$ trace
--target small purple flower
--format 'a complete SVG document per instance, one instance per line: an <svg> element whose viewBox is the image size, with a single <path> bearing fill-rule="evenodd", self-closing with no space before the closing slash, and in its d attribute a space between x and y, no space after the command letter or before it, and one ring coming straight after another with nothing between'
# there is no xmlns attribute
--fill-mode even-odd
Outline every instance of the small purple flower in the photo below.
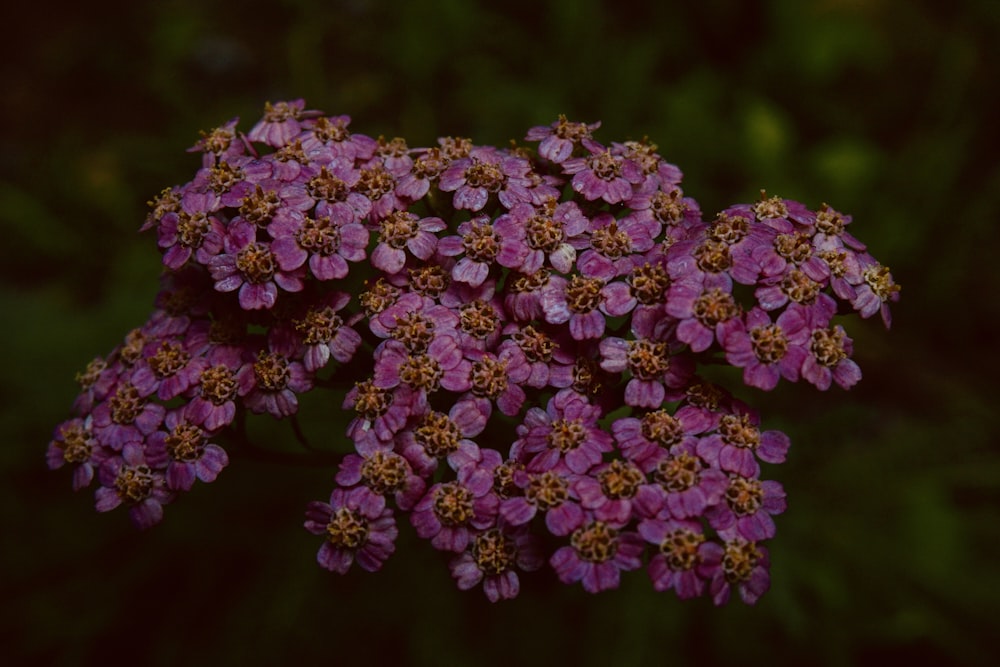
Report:
<svg viewBox="0 0 1000 667"><path fill-rule="evenodd" d="M609 213L596 215L591 221L589 247L583 251L576 263L582 275L589 277L596 277L606 281L631 273L636 263L635 255L650 250L654 244L653 239L657 230L651 225L635 217L626 217L619 220Z"/></svg>
<svg viewBox="0 0 1000 667"><path fill-rule="evenodd" d="M500 249L500 237L494 228L488 216L480 216L471 220L460 223L457 236L444 237L439 241L437 249L439 254L447 257L462 256L451 271L452 279L478 288L487 278Z"/></svg>
<svg viewBox="0 0 1000 667"><path fill-rule="evenodd" d="M95 507L98 512L109 511L123 504L128 506L131 520L139 529L147 529L162 520L163 506L172 500L173 495L168 489L162 472L152 469L146 461L142 445L134 440L123 445L120 455L113 456L104 461L99 471L99 479L101 486L95 493L96 502Z"/></svg>
<svg viewBox="0 0 1000 667"><path fill-rule="evenodd" d="M217 445L207 442L208 435L200 426L187 421L183 415L183 411L175 411L167 414L164 424L167 430L159 430L150 435L146 442L146 460L155 468L166 468L166 483L171 490L186 491L191 489L196 479L206 483L213 482L221 471L228 463L228 457L225 451Z"/></svg>
<svg viewBox="0 0 1000 667"><path fill-rule="evenodd" d="M714 559L713 543L707 541L699 522L690 520L658 519L646 519L638 524L638 533L658 550L649 560L648 571L655 590L659 592L673 589L680 599L689 599L699 596L704 592L706 581L701 575L704 569L703 563Z"/></svg>
<svg viewBox="0 0 1000 667"><path fill-rule="evenodd" d="M339 220L328 215L315 218L304 215L288 215L272 223L267 229L275 237L270 247L281 271L293 272L307 263L313 275L320 280L334 280L346 277L349 270L348 262L359 262L365 259L370 232L359 222Z"/></svg>
<svg viewBox="0 0 1000 667"><path fill-rule="evenodd" d="M716 341L724 323L740 315L740 309L731 293L718 288L706 289L703 284L678 281L672 284L666 297L666 313L677 319L677 338L683 342L688 344L693 352L703 352Z"/></svg>
<svg viewBox="0 0 1000 667"><path fill-rule="evenodd" d="M892 319L889 304L898 300L901 286L894 281L889 268L880 264L872 259L867 258L861 263L863 282L856 287L856 296L851 304L863 318L867 318L879 312L886 328L890 328Z"/></svg>
<svg viewBox="0 0 1000 667"><path fill-rule="evenodd" d="M371 572L379 570L395 549L395 541L398 531L392 510L386 506L384 497L373 492L369 488L362 486L348 489L337 488L331 494L329 503L313 501L307 505L305 527L313 535L323 535L325 539L317 554L317 562L325 568L343 575L355 560L361 568Z"/></svg>
<svg viewBox="0 0 1000 667"><path fill-rule="evenodd" d="M595 519L616 527L621 527L628 523L632 516L633 501L642 485L646 483L646 476L635 464L627 460L615 459L608 463L597 466L590 473L576 477L574 481L574 488L583 508L591 512Z"/></svg>
<svg viewBox="0 0 1000 667"><path fill-rule="evenodd" d="M628 200L633 194L632 186L643 182L644 176L641 168L634 162L621 156L613 155L610 150L595 141L587 139L581 142L590 153L587 157L569 158L562 163L563 171L568 174L574 174L571 182L574 190L588 200L602 199L609 204L614 204Z"/></svg>
<svg viewBox="0 0 1000 667"><path fill-rule="evenodd" d="M510 524L516 526L528 524L538 513L544 513L546 526L553 535L565 536L581 526L586 518L575 490L575 486L571 485L567 476L551 470L540 473L528 473L522 470L514 475L514 483L523 491L523 495L516 495L502 500L499 509L501 517Z"/></svg>
<svg viewBox="0 0 1000 667"><path fill-rule="evenodd" d="M326 366L331 357L341 363L347 363L352 359L362 342L360 335L352 328L347 326L339 313L350 300L350 295L344 292L329 292L318 300L302 317L294 321L295 330L301 338L305 349L303 359L303 365L307 371L314 372Z"/></svg>
<svg viewBox="0 0 1000 667"><path fill-rule="evenodd" d="M377 449L365 454L348 454L341 463L335 478L337 484L347 487L360 483L377 494L386 496L391 494L401 510L409 511L424 494L426 487L424 479L414 473L410 465L403 456L391 451Z"/></svg>
<svg viewBox="0 0 1000 667"><path fill-rule="evenodd" d="M745 413L723 415L720 420L717 433L702 438L697 445L697 452L700 457L714 466L728 472L733 472L748 478L759 476L760 468L754 456L768 463L784 463L790 443L788 436L781 431L771 430L761 432L758 419L751 415Z"/></svg>
<svg viewBox="0 0 1000 667"><path fill-rule="evenodd" d="M739 318L730 319L722 324L722 341L727 361L734 366L744 368L743 379L746 384L765 390L771 390L776 386L780 377L796 382L807 353L805 343L808 332L805 315L798 309L787 308L773 324L767 312L755 306L746 316L745 323Z"/></svg>
<svg viewBox="0 0 1000 667"><path fill-rule="evenodd" d="M450 334L444 334L434 337L424 353L410 353L399 341L389 340L382 342L375 351L374 385L380 388L392 389L401 385L428 395L441 388L457 392L468 391L471 387L470 377L471 363L465 358L455 336Z"/></svg>
<svg viewBox="0 0 1000 667"><path fill-rule="evenodd" d="M193 357L190 350L181 341L163 340L147 346L142 362L136 365L130 379L134 386L144 395L156 394L160 400L167 401L186 392L197 383L201 373L208 365L207 360L201 356Z"/></svg>
<svg viewBox="0 0 1000 667"><path fill-rule="evenodd" d="M600 462L604 453L612 450L612 437L598 426L597 421L602 416L600 408L589 403L584 397L572 390L565 389L560 391L550 400L545 410L535 407L529 409L522 424L518 428L519 438L511 448L511 456L516 459L523 458L530 472L543 472L549 470L584 474Z"/></svg>
<svg viewBox="0 0 1000 667"><path fill-rule="evenodd" d="M529 129L526 135L526 141L540 141L538 151L540 156L557 164L563 163L572 156L573 150L585 140L590 140L592 132L600 127L600 121L591 124L569 121L565 116L560 114L557 121L548 126L536 126Z"/></svg>
<svg viewBox="0 0 1000 667"><path fill-rule="evenodd" d="M545 206L537 207L524 203L515 205L509 212L502 215L494 221L494 229L501 239L497 262L504 266L528 275L542 269L546 259L553 268L562 273L570 273L577 256L577 248L586 246L587 241L586 234L590 223L574 201L557 203L551 199Z"/></svg>
<svg viewBox="0 0 1000 667"><path fill-rule="evenodd" d="M164 250L163 263L168 269L178 270L193 256L198 263L206 264L223 249L225 227L216 214L220 204L218 196L212 191L202 192L186 191L181 199L179 210L166 213L160 222L158 230L159 246Z"/></svg>
<svg viewBox="0 0 1000 667"><path fill-rule="evenodd" d="M469 590L482 582L484 592L491 603L503 599L512 599L519 594L520 582L515 568L527 571L537 570L545 561L535 537L529 533L526 526L521 528L491 528L475 534L468 549L448 564L460 590Z"/></svg>
<svg viewBox="0 0 1000 667"><path fill-rule="evenodd" d="M239 291L239 303L244 310L268 309L273 307L277 299L279 288L289 292L302 291L301 269L286 271L280 267L269 244L256 241L256 226L246 223L231 225L225 241L225 253L212 258L208 265L217 290L221 292Z"/></svg>
<svg viewBox="0 0 1000 667"><path fill-rule="evenodd" d="M383 218L379 224L379 242L371 255L371 261L373 265L389 274L394 274L402 270L406 260L406 250L419 259L426 260L432 256L438 243L435 233L445 229L447 225L439 218L432 217L420 218L410 212L398 211Z"/></svg>
<svg viewBox="0 0 1000 667"><path fill-rule="evenodd" d="M587 592L594 593L619 587L621 571L630 571L640 567L644 544L638 533L618 530L601 521L591 521L575 530L570 537L570 545L561 547L553 554L549 561L561 580L568 584L580 581Z"/></svg>
<svg viewBox="0 0 1000 667"><path fill-rule="evenodd" d="M163 405L149 400L148 394L144 395L132 384L126 381L118 385L113 395L95 407L92 413L92 431L102 445L119 452L127 442L133 441L140 442L159 427L165 413Z"/></svg>
<svg viewBox="0 0 1000 667"><path fill-rule="evenodd" d="M672 448L669 452L662 450L652 461L652 476L657 493L642 496L643 510L646 515L664 518L668 516L677 519L685 519L698 517L721 501L728 487L729 478L717 468L707 466L696 454L694 444L690 440Z"/></svg>
<svg viewBox="0 0 1000 667"><path fill-rule="evenodd" d="M582 340L601 337L604 333L606 325L605 315L616 316L625 315L634 308L636 301L625 282L606 282L600 279L574 275L568 280L559 276L552 276L547 287L541 291L541 304L546 321L553 324L562 324L568 322L570 333L575 340Z"/></svg>
<svg viewBox="0 0 1000 667"><path fill-rule="evenodd" d="M737 538L726 541L721 545L709 541L704 560L704 573L710 577L709 591L715 605L725 604L729 599L732 588L735 587L743 601L748 604L754 604L769 589L770 581L768 572L769 562L769 551L755 542Z"/></svg>
<svg viewBox="0 0 1000 667"><path fill-rule="evenodd" d="M532 185L528 175L531 168L527 160L495 151L480 150L472 153L467 157L454 160L440 176L438 188L444 192L454 192L453 204L456 209L466 209L474 212L485 209L491 195L496 195L502 205L508 210L518 203L531 201L532 197L528 189Z"/></svg>
<svg viewBox="0 0 1000 667"><path fill-rule="evenodd" d="M266 103L263 117L250 131L247 136L250 141L261 142L273 147L280 147L286 144L301 131L300 120L321 114L317 111L303 109L305 104L303 99L297 99L288 102Z"/></svg>
<svg viewBox="0 0 1000 667"><path fill-rule="evenodd" d="M479 476L473 475L467 484L461 481L441 482L433 485L413 508L411 521L419 537L431 540L432 545L439 550L461 553L468 547L475 529L486 529L495 522L498 499L492 492L492 476L483 475Z"/></svg>
<svg viewBox="0 0 1000 667"><path fill-rule="evenodd" d="M737 475L731 475L724 496L724 502L715 505L707 510L706 515L710 525L725 539L739 537L754 541L768 539L774 536L776 528L772 515L783 513L786 508L785 493L780 483L771 480L761 481L755 478L748 478Z"/></svg>
<svg viewBox="0 0 1000 667"><path fill-rule="evenodd" d="M842 326L838 325L828 328L820 328L812 330L809 348L811 353L804 359L801 376L824 392L835 382L844 389L849 389L861 379L861 369L850 357L853 352L853 342L847 335Z"/></svg>
<svg viewBox="0 0 1000 667"><path fill-rule="evenodd" d="M616 337L607 337L600 341L601 367L608 372L619 373L628 370L631 376L625 388L625 402L629 405L654 409L662 404L666 395L665 387L678 388L686 385L693 372L693 363L687 355L670 355L667 343L640 337L634 340L627 340Z"/></svg>
<svg viewBox="0 0 1000 667"><path fill-rule="evenodd" d="M644 414L639 417L623 417L616 420L611 426L618 448L624 456L640 465L646 473L652 470L660 454L677 445L692 442L697 435L707 431L715 426L715 419L706 411L702 411L690 406L681 406L673 414L664 407Z"/></svg>
<svg viewBox="0 0 1000 667"><path fill-rule="evenodd" d="M249 392L244 396L243 401L247 408L256 413L268 413L276 417L283 417L293 415L298 409L297 394L304 393L313 387L313 376L306 370L302 362L295 358L289 342L276 339L268 349L260 349L254 362L244 365L237 374L237 381L241 387L250 386Z"/></svg>
<svg viewBox="0 0 1000 667"><path fill-rule="evenodd" d="M75 418L64 422L57 427L47 450L47 463L49 468L55 470L67 464L73 465L73 489L78 490L90 485L94 477L95 471L107 457L106 451L99 444L90 429L91 421L89 415L86 419Z"/></svg>
<svg viewBox="0 0 1000 667"><path fill-rule="evenodd" d="M436 468L438 460L444 460L455 470L480 459L479 447L472 439L485 429L488 417L477 400L460 400L453 405L447 415L432 409L396 439L401 452L419 473L429 475Z"/></svg>

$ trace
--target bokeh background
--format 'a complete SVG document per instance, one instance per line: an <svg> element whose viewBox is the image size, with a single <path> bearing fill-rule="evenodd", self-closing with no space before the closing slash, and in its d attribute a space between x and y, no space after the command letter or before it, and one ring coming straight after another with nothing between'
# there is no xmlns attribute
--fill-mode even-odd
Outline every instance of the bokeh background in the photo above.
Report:
<svg viewBox="0 0 1000 667"><path fill-rule="evenodd" d="M998 105L1000 3L990 0L767 0L680 2L375 0L165 0L158 2L20 3L4 24L0 117L0 521L0 655L14 665L243 665L315 660L317 664L498 665L502 664L749 665L989 664L1000 615L1000 463L997 416L1000 186ZM146 534L133 531L123 511L97 516L89 493L73 494L68 473L47 471L43 454L53 426L69 415L77 372L146 318L156 291L159 259L153 236L136 233L153 194L192 177L198 158L183 151L207 130L239 114L247 131L267 102L300 97L326 112L351 114L355 131L404 137L415 147L443 135L466 135L481 143L505 142L564 113L574 120L603 120L599 140L650 139L685 172L685 188L708 214L766 190L816 206L824 202L854 215L853 229L904 285L892 332L870 319L852 330L865 379L850 393L796 386L754 396L768 427L785 429L794 439L789 461L774 471L791 499L772 546L773 588L756 607L689 602L651 592L644 573L627 575L620 590L595 596L557 584L549 571L526 577L519 600L491 606L479 592L458 593L441 557L405 530L400 549L380 574L332 575L314 566L316 539L301 528L303 504L328 495L333 471L236 459L214 485L203 485L167 510L166 522Z"/></svg>

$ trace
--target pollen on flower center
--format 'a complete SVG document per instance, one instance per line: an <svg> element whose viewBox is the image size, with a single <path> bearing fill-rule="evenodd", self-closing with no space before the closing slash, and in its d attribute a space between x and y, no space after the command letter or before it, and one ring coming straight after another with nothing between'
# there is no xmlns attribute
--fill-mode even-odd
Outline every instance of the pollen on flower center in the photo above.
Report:
<svg viewBox="0 0 1000 667"><path fill-rule="evenodd" d="M612 499L634 498L639 487L645 480L643 473L632 463L618 459L611 461L608 468L599 474L598 478L604 495Z"/></svg>
<svg viewBox="0 0 1000 667"><path fill-rule="evenodd" d="M365 291L360 294L359 301L368 316L370 317L382 312L390 306L395 303L399 296L399 289L385 281L385 279L380 277ZM364 285L368 286L367 280Z"/></svg>
<svg viewBox="0 0 1000 667"><path fill-rule="evenodd" d="M275 192L271 191L264 192L260 185L256 185L255 190L246 196L240 206L240 215L249 222L261 227L265 227L280 204L280 200Z"/></svg>
<svg viewBox="0 0 1000 667"><path fill-rule="evenodd" d="M63 459L68 463L82 463L90 459L95 442L91 432L78 423L70 423L60 430L61 440L57 442L63 453Z"/></svg>
<svg viewBox="0 0 1000 667"><path fill-rule="evenodd" d="M619 228L616 221L613 221L606 226L594 230L591 236L591 246L598 252L608 258L614 260L619 259L631 251L631 239L627 233Z"/></svg>
<svg viewBox="0 0 1000 667"><path fill-rule="evenodd" d="M599 306L601 298L601 289L604 283L598 278L587 278L575 274L570 280L566 288L566 298L569 309L575 313L584 314L591 312Z"/></svg>
<svg viewBox="0 0 1000 667"><path fill-rule="evenodd" d="M332 202L344 201L349 193L349 187L343 180L329 173L326 167L322 166L318 174L312 177L305 185L306 193L314 199Z"/></svg>
<svg viewBox="0 0 1000 667"><path fill-rule="evenodd" d="M163 379L171 376L175 374L186 366L190 360L190 354L188 354L180 343L164 341L155 355L149 358L148 362L151 369L158 378Z"/></svg>
<svg viewBox="0 0 1000 667"><path fill-rule="evenodd" d="M700 561L698 553L699 546L706 540L705 536L691 530L681 528L668 533L660 544L660 551L664 556L668 567L674 571L684 571L689 570L696 566Z"/></svg>
<svg viewBox="0 0 1000 667"><path fill-rule="evenodd" d="M443 458L457 451L462 434L458 425L446 415L439 412L433 411L424 417L421 424L413 430L414 439L425 449L430 456L437 458Z"/></svg>
<svg viewBox="0 0 1000 667"><path fill-rule="evenodd" d="M375 386L373 380L369 379L356 384L357 393L354 399L354 409L361 417L370 421L386 413L393 402L392 393Z"/></svg>
<svg viewBox="0 0 1000 667"><path fill-rule="evenodd" d="M308 345L313 345L330 342L344 323L331 306L326 306L320 309L310 309L303 318L295 321L295 329L304 336L303 342Z"/></svg>
<svg viewBox="0 0 1000 667"><path fill-rule="evenodd" d="M385 195L391 192L395 189L395 180L391 173L378 164L377 166L370 168L365 168L361 169L360 176L356 188L371 200L376 201Z"/></svg>
<svg viewBox="0 0 1000 667"><path fill-rule="evenodd" d="M643 437L666 448L681 442L683 435L683 428L679 421L665 410L661 409L643 415L640 422L640 427Z"/></svg>
<svg viewBox="0 0 1000 667"><path fill-rule="evenodd" d="M548 216L537 215L528 219L525 224L526 235L525 240L529 248L542 251L548 254L558 249L565 239L565 233L561 225Z"/></svg>
<svg viewBox="0 0 1000 667"><path fill-rule="evenodd" d="M182 211L177 214L177 229L178 241L182 246L194 249L200 248L204 240L205 236L211 228L208 218L204 213L199 212L192 215Z"/></svg>
<svg viewBox="0 0 1000 667"><path fill-rule="evenodd" d="M478 339L483 339L496 332L499 326L499 319L494 310L487 302L478 299L462 306L460 312L460 329Z"/></svg>
<svg viewBox="0 0 1000 667"><path fill-rule="evenodd" d="M693 487L698 483L703 466L698 458L686 452L680 452L679 454L662 459L658 464L652 476L667 492L681 492Z"/></svg>
<svg viewBox="0 0 1000 667"><path fill-rule="evenodd" d="M547 441L550 447L555 448L564 453L572 450L579 446L586 438L586 432L582 423L578 420L572 420L558 419L553 422L551 430L547 436Z"/></svg>
<svg viewBox="0 0 1000 667"><path fill-rule="evenodd" d="M236 397L238 385L234 374L231 369L223 365L217 365L204 370L200 375L201 397L217 406L222 405Z"/></svg>
<svg viewBox="0 0 1000 667"><path fill-rule="evenodd" d="M466 184L470 187L475 188L484 188L491 192L497 192L502 188L505 178L504 174L498 166L494 164L479 161L474 159L472 164L465 169L464 175Z"/></svg>
<svg viewBox="0 0 1000 667"><path fill-rule="evenodd" d="M438 520L445 526L460 526L469 522L473 517L473 496L471 491L457 482L447 482L435 489L433 496L433 511Z"/></svg>
<svg viewBox="0 0 1000 667"><path fill-rule="evenodd" d="M732 267L732 259L728 245L724 241L706 240L695 249L694 254L698 267L703 271L710 273L721 273Z"/></svg>
<svg viewBox="0 0 1000 667"><path fill-rule="evenodd" d="M670 363L666 343L641 339L628 342L628 365L630 370L637 379L649 381L662 377L670 369Z"/></svg>
<svg viewBox="0 0 1000 667"><path fill-rule="evenodd" d="M747 414L739 415L726 414L720 420L718 430L724 441L729 444L739 447L755 449L760 445L760 431L752 422Z"/></svg>
<svg viewBox="0 0 1000 667"><path fill-rule="evenodd" d="M427 347L434 338L435 325L434 321L417 312L404 314L396 319L396 326L390 332L391 337L400 342L412 353L418 353L426 351Z"/></svg>
<svg viewBox="0 0 1000 667"><path fill-rule="evenodd" d="M669 225L674 225L682 220L687 209L681 197L681 192L675 189L670 192L657 191L650 199L650 209L655 219L664 224Z"/></svg>
<svg viewBox="0 0 1000 667"><path fill-rule="evenodd" d="M611 181L621 176L622 170L621 164L615 157L611 155L610 150L605 150L604 152L591 155L586 160L587 165L600 180Z"/></svg>
<svg viewBox="0 0 1000 667"><path fill-rule="evenodd" d="M512 337L524 354L528 361L533 363L540 362L547 363L551 361L556 345L549 336L542 332L537 331L534 327L529 325L514 333Z"/></svg>
<svg viewBox="0 0 1000 667"><path fill-rule="evenodd" d="M761 200L753 205L753 210L758 219L774 219L787 217L788 213L787 207L781 198L776 196L766 198L766 192L761 190Z"/></svg>
<svg viewBox="0 0 1000 667"><path fill-rule="evenodd" d="M693 314L700 323L709 328L713 328L718 324L739 315L739 309L732 295L716 288L699 296L693 306Z"/></svg>
<svg viewBox="0 0 1000 667"><path fill-rule="evenodd" d="M339 250L341 242L341 234L340 227L331 223L330 217L324 217L317 219L306 217L302 226L295 237L299 245L306 250L317 253L322 256L330 256Z"/></svg>
<svg viewBox="0 0 1000 667"><path fill-rule="evenodd" d="M834 328L814 330L811 335L810 349L819 364L831 368L836 366L848 356L845 346L845 332L840 328Z"/></svg>
<svg viewBox="0 0 1000 667"><path fill-rule="evenodd" d="M258 384L266 390L271 391L281 391L286 387L290 377L287 359L281 354L262 351L258 354L258 360L252 365Z"/></svg>
<svg viewBox="0 0 1000 667"><path fill-rule="evenodd" d="M763 502L763 490L759 480L735 476L731 479L725 495L728 505L737 516L744 516L754 514L761 506Z"/></svg>
<svg viewBox="0 0 1000 667"><path fill-rule="evenodd" d="M198 426L185 422L179 422L165 438L165 445L168 452L173 459L186 462L193 462L200 458L204 449L205 434Z"/></svg>
<svg viewBox="0 0 1000 667"><path fill-rule="evenodd" d="M801 264L807 260L812 256L813 250L810 235L804 232L796 232L798 233L780 234L774 239L774 248L778 255L795 264Z"/></svg>
<svg viewBox="0 0 1000 667"><path fill-rule="evenodd" d="M475 261L487 263L494 260L499 250L500 242L491 225L472 221L469 230L462 238L463 246L466 256Z"/></svg>
<svg viewBox="0 0 1000 667"><path fill-rule="evenodd" d="M400 249L405 247L406 243L417 235L419 229L417 216L411 213L403 211L394 211L380 222L380 240L393 248Z"/></svg>
<svg viewBox="0 0 1000 667"><path fill-rule="evenodd" d="M340 507L333 513L327 527L327 538L334 547L346 549L356 549L364 545L367 540L369 531L367 520L357 512L351 510L345 507Z"/></svg>
<svg viewBox="0 0 1000 667"><path fill-rule="evenodd" d="M762 556L755 543L737 538L725 543L722 565L725 579L731 584L747 581L760 560Z"/></svg>
<svg viewBox="0 0 1000 667"><path fill-rule="evenodd" d="M487 576L497 575L511 568L515 562L517 555L517 546L514 540L496 528L488 530L477 536L472 545L472 555L479 569Z"/></svg>
<svg viewBox="0 0 1000 667"><path fill-rule="evenodd" d="M270 281L274 274L276 262L273 254L268 245L264 243L256 242L249 245L238 253L236 261L236 267L244 276L247 281L252 284L260 284Z"/></svg>
<svg viewBox="0 0 1000 667"><path fill-rule="evenodd" d="M471 375L472 392L476 395L496 400L508 387L507 362L493 359L489 357L485 357L481 360L473 363Z"/></svg>
<svg viewBox="0 0 1000 667"><path fill-rule="evenodd" d="M525 491L525 497L527 501L535 505L539 510L544 511L561 505L568 497L568 484L562 477L551 471L546 472L532 476Z"/></svg>
<svg viewBox="0 0 1000 667"><path fill-rule="evenodd" d="M154 478L148 466L143 465L132 467L123 465L119 471L114 483L116 491L121 500L130 504L140 503L152 494L154 483Z"/></svg>
<svg viewBox="0 0 1000 667"><path fill-rule="evenodd" d="M787 352L789 343L780 326L774 324L752 329L749 334L753 351L760 362L767 364L776 363L782 359Z"/></svg>
<svg viewBox="0 0 1000 667"><path fill-rule="evenodd" d="M894 294L900 291L901 286L894 282L888 267L880 265L875 265L866 269L863 274L864 279L871 289L873 293L883 301L889 300Z"/></svg>
<svg viewBox="0 0 1000 667"><path fill-rule="evenodd" d="M618 531L610 527L602 521L595 521L586 526L579 528L572 533L570 541L571 545L581 559L593 563L603 563L615 557L618 547Z"/></svg>
<svg viewBox="0 0 1000 667"><path fill-rule="evenodd" d="M443 373L439 363L433 358L425 354L410 355L403 363L398 371L401 382L409 386L431 392L436 390L439 386Z"/></svg>
<svg viewBox="0 0 1000 667"><path fill-rule="evenodd" d="M724 213L720 213L710 226L709 231L709 235L712 240L728 245L733 245L747 236L750 230L750 223L744 216L730 216Z"/></svg>
<svg viewBox="0 0 1000 667"><path fill-rule="evenodd" d="M806 305L814 302L822 287L822 285L813 280L801 270L797 269L793 269L782 279L781 286L781 290L794 302Z"/></svg>
<svg viewBox="0 0 1000 667"><path fill-rule="evenodd" d="M405 460L396 453L377 450L367 457L366 456L361 468L361 475L365 485L377 494L396 493L405 487L407 476L407 468Z"/></svg>
<svg viewBox="0 0 1000 667"><path fill-rule="evenodd" d="M447 288L449 283L448 276L440 265L436 264L431 264L426 266L416 268L409 271L409 285L412 290L423 296L435 298L441 295Z"/></svg>
<svg viewBox="0 0 1000 667"><path fill-rule="evenodd" d="M631 289L632 294L640 304L648 306L662 304L665 299L665 293L670 283L669 277L663 265L646 262L642 266L636 267L626 279Z"/></svg>
<svg viewBox="0 0 1000 667"><path fill-rule="evenodd" d="M145 406L146 402L140 395L138 391L133 385L126 383L119 387L116 392L109 400L111 418L114 423L125 425L133 423Z"/></svg>

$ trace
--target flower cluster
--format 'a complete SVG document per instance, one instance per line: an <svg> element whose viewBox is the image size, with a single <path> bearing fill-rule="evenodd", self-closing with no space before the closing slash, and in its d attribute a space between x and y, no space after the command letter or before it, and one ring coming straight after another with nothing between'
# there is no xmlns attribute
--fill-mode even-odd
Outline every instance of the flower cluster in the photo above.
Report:
<svg viewBox="0 0 1000 667"><path fill-rule="evenodd" d="M645 567L654 588L688 598L706 594L721 605L735 592L751 604L769 587L767 546L786 498L779 482L761 478L762 464L782 463L790 444L786 434L764 428L757 413L701 372L707 363L740 368L744 384L769 391L782 380L848 388L861 378L841 316L880 314L887 327L900 286L848 230L851 218L823 204L818 210L762 192L756 203L733 206L708 219L681 188L681 173L646 140L604 144L593 137L598 125L559 120L527 131L527 144L496 148L449 136L430 148L409 148L403 139L372 138L349 130L349 117L324 115L297 101L268 104L263 118L244 135L234 120L204 134L194 147L203 164L191 182L158 194L143 228L156 233L165 271L153 314L106 357L93 360L82 374L73 417L57 427L47 452L50 468L71 467L75 489L95 485L98 512L124 505L140 528L159 522L165 505L198 482L211 483L228 464L225 443L240 441L246 412L294 419L301 395L315 387L344 389L330 399L330 411L349 413L344 454L328 501L309 503L304 528L322 539L317 561L331 571L378 570L395 549L399 515L407 515L417 535L445 554L459 589L481 586L491 601L517 596L521 573L549 564L564 583L579 582L590 593L618 586L621 572Z"/></svg>

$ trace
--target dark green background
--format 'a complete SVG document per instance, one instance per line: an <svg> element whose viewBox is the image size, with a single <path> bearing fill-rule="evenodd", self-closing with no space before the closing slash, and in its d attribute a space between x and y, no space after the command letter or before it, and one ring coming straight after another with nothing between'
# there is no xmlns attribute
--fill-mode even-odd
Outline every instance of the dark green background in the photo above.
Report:
<svg viewBox="0 0 1000 667"><path fill-rule="evenodd" d="M0 653L16 664L275 664L309 657L319 664L864 665L903 660L910 664L986 664L1000 609L1000 462L996 411L1000 184L997 90L1000 4L991 0L785 0L738 2L529 2L271 0L267 3L181 0L150 3L21 4L5 23L0 134L0 370L0 514L4 547L0 564ZM754 396L768 427L785 429L794 439L788 463L769 472L785 485L791 501L772 546L773 588L756 607L723 608L652 593L643 573L627 576L621 590L596 596L553 583L551 571L527 577L519 600L491 606L480 592L456 592L442 558L405 528L399 551L380 574L330 575L313 564L318 541L301 528L303 504L328 495L333 471L236 460L211 487L203 485L168 509L164 524L145 534L132 530L123 511L97 516L90 493L72 494L68 473L46 471L44 453L53 425L68 416L77 372L145 319L157 288L158 256L153 235L138 235L148 199L165 187L191 179L199 160L183 151L205 130L240 114L246 131L266 102L299 97L328 112L350 114L359 133L406 136L411 145L428 145L439 135L467 135L479 143L505 142L564 113L576 120L603 120L599 140L650 139L685 172L685 188L710 214L732 203L755 200L760 189L854 214L853 229L904 285L891 333L871 319L852 328L865 379L850 393L796 386ZM312 418L305 426L318 441L337 439L337 431Z"/></svg>

